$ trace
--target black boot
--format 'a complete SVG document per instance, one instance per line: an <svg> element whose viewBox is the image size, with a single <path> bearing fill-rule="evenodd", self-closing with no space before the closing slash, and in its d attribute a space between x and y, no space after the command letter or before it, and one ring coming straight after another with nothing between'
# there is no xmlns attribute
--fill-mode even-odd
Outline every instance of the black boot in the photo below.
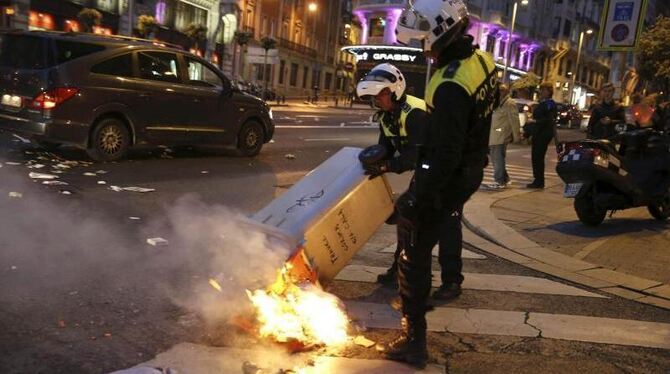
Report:
<svg viewBox="0 0 670 374"><path fill-rule="evenodd" d="M391 266L385 273L378 275L377 279L377 283L381 284L386 287L396 288L398 283L397 282L397 266Z"/></svg>
<svg viewBox="0 0 670 374"><path fill-rule="evenodd" d="M414 367L421 369L425 368L427 364L428 356L426 341L426 323L425 318L413 321L406 316L401 319L402 330L401 334L392 341L380 348L386 358L391 360L404 362Z"/></svg>

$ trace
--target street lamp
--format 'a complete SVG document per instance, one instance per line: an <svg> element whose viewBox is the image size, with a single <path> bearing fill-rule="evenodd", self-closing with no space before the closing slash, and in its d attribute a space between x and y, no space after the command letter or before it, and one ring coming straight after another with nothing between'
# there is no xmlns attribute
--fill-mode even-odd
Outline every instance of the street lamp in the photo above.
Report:
<svg viewBox="0 0 670 374"><path fill-rule="evenodd" d="M593 33L593 29L588 29L585 31L581 31L579 37L577 57L576 61L575 70L572 75L570 94L570 104L575 104L574 101L575 87L576 77L579 71L579 66L581 55L581 51L585 34L589 35Z"/></svg>
<svg viewBox="0 0 670 374"><path fill-rule="evenodd" d="M511 50L511 45L512 37L514 30L516 20L516 16L519 2L523 5L527 5L530 0L520 0L522 1L515 0L513 7L512 20L510 25L508 38L505 52L504 61L503 78L503 82L507 82L507 71L509 62L509 57Z"/></svg>
<svg viewBox="0 0 670 374"><path fill-rule="evenodd" d="M317 4L314 2L312 2L308 4L308 8L307 8L310 13L315 13L317 10ZM316 18L317 17L313 16L314 20L314 29L316 26ZM309 28L306 28L305 33L306 37L309 30ZM306 21L306 25L307 27L307 23ZM310 42L312 41L310 38ZM310 45L307 46L310 47Z"/></svg>

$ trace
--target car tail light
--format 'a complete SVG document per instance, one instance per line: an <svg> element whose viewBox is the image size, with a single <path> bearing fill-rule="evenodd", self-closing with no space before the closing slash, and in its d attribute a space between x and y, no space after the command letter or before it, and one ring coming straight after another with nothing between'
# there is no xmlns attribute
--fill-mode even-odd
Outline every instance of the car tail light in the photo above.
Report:
<svg viewBox="0 0 670 374"><path fill-rule="evenodd" d="M64 87L56 88L43 92L38 95L32 100L31 107L37 109L41 109L45 110L52 109L66 101L71 98L79 92L79 88Z"/></svg>

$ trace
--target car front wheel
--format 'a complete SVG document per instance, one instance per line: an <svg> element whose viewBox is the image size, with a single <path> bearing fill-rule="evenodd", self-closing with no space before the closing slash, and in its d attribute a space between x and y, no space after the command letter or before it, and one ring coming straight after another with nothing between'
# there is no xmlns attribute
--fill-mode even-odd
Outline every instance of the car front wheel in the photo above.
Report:
<svg viewBox="0 0 670 374"><path fill-rule="evenodd" d="M237 151L240 156L249 157L256 156L260 151L264 142L264 134L262 125L256 121L247 121L242 127L238 136Z"/></svg>
<svg viewBox="0 0 670 374"><path fill-rule="evenodd" d="M130 136L128 130L123 122L115 118L107 118L100 121L96 126L91 136L89 148L86 150L89 157L96 161L112 161L120 159L124 157L130 145Z"/></svg>
<svg viewBox="0 0 670 374"><path fill-rule="evenodd" d="M661 200L655 203L648 205L648 210L651 215L656 219L660 221L666 221L670 216L670 189Z"/></svg>

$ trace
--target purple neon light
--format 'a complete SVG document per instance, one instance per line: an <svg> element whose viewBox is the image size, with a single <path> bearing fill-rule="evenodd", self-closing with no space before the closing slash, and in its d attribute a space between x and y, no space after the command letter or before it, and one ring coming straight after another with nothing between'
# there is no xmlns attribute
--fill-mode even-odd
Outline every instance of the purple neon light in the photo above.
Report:
<svg viewBox="0 0 670 374"><path fill-rule="evenodd" d="M161 0L156 3L155 10L155 17L157 22L163 24L165 20L166 6L167 8L165 1Z"/></svg>
<svg viewBox="0 0 670 374"><path fill-rule="evenodd" d="M388 21L386 27L390 28L391 32L387 33L390 37L387 42L390 44L397 44L397 38L395 32L399 18L403 9L395 8L393 9L389 9L387 12Z"/></svg>

